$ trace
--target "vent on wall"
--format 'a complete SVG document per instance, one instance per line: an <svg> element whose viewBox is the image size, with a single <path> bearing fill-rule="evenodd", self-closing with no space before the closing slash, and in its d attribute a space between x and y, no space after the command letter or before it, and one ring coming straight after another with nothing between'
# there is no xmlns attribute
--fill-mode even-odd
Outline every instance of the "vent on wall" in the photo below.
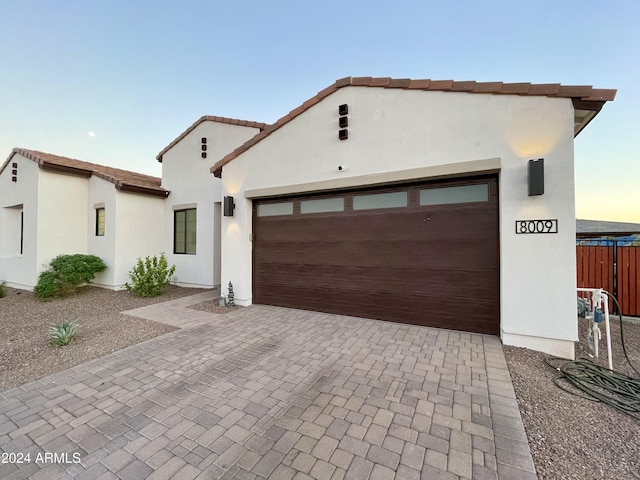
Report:
<svg viewBox="0 0 640 480"><path fill-rule="evenodd" d="M207 157L207 139L206 137L202 137L201 140L201 158L206 159Z"/></svg>
<svg viewBox="0 0 640 480"><path fill-rule="evenodd" d="M340 140L344 140L348 139L348 129L346 128L348 125L348 114L349 110L348 108L348 104L342 104L338 106L339 122L339 126L340 128L338 132L338 137Z"/></svg>
<svg viewBox="0 0 640 480"><path fill-rule="evenodd" d="M13 182L17 182L18 166L17 162L13 162L12 165L12 174L11 181Z"/></svg>

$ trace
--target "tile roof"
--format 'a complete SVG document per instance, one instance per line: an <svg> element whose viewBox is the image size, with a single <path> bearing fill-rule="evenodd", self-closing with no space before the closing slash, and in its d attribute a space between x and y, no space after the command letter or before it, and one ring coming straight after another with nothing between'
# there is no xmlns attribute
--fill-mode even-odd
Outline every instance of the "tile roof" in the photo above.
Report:
<svg viewBox="0 0 640 480"><path fill-rule="evenodd" d="M169 196L169 191L162 188L160 178L126 170L91 163L43 152L18 148L14 149L0 169L0 174L7 167L14 155L18 154L35 162L43 169L60 173L64 173L88 177L94 176L113 183L118 190L164 197Z"/></svg>
<svg viewBox="0 0 640 480"><path fill-rule="evenodd" d="M235 119L231 118L205 115L196 121L161 151L155 158L161 163L163 155L178 143L199 125L205 121L209 121L256 128L260 129L261 131L268 127L268 124L252 121Z"/></svg>
<svg viewBox="0 0 640 480"><path fill-rule="evenodd" d="M599 111L606 101L613 101L617 91L613 89L596 89L591 86L569 86L558 84L542 84L520 83L486 82L421 79L403 79L364 77L344 77L322 90L273 124L268 126L262 131L216 163L209 171L220 177L222 167L238 156L293 119L341 88L348 86L354 86L388 88L397 88L409 90L438 91L512 95L541 96L567 98L571 98L576 109ZM595 114L587 119L588 123ZM575 134L579 133L580 127Z"/></svg>

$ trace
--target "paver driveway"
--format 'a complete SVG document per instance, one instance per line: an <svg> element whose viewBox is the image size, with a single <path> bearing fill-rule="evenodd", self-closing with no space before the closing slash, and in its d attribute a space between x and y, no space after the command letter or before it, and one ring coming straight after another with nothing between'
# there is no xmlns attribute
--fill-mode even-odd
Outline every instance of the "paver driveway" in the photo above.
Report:
<svg viewBox="0 0 640 480"><path fill-rule="evenodd" d="M251 306L221 316L183 308L189 300L182 299L172 304L146 307L136 314L184 325L182 329L0 394L0 479L168 479L259 478L282 479L408 479L469 478L532 479L536 477L501 346L496 337L471 334L267 306ZM30 461L20 464L10 454L30 455ZM57 458L44 457L44 453L57 454Z"/></svg>

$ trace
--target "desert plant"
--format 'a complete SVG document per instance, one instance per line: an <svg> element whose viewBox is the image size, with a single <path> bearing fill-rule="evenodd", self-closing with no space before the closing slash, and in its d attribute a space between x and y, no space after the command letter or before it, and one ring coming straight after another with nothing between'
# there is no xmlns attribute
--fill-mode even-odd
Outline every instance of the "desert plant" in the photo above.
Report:
<svg viewBox="0 0 640 480"><path fill-rule="evenodd" d="M51 270L47 270L40 273L37 284L34 288L34 294L36 298L44 299L62 296L63 288L55 272Z"/></svg>
<svg viewBox="0 0 640 480"><path fill-rule="evenodd" d="M125 287L128 291L132 291L141 297L153 297L161 295L164 289L170 282L176 268L174 264L169 268L165 254L161 252L160 257L155 256L151 257L147 256L144 260L138 258L137 263L129 273L131 284L125 282Z"/></svg>
<svg viewBox="0 0 640 480"><path fill-rule="evenodd" d="M63 346L68 345L72 341L75 336L77 332L78 326L76 323L67 321L60 324L54 325L50 327L50 342L55 345L59 346Z"/></svg>
<svg viewBox="0 0 640 480"><path fill-rule="evenodd" d="M72 255L59 255L50 262L49 268L41 273L38 279L38 282L34 289L34 295L40 299L45 299L55 297L64 297L75 291L78 286L91 282L97 273L104 271L107 267L99 257L93 255L77 254Z"/></svg>
<svg viewBox="0 0 640 480"><path fill-rule="evenodd" d="M89 283L94 279L96 274L104 271L107 267L101 259L94 255L77 254L73 255L61 255L53 259L50 263L51 269L58 274L61 281L74 285L79 285Z"/></svg>
<svg viewBox="0 0 640 480"><path fill-rule="evenodd" d="M0 298L2 298L6 296L6 282L2 282L1 284L0 282Z"/></svg>

